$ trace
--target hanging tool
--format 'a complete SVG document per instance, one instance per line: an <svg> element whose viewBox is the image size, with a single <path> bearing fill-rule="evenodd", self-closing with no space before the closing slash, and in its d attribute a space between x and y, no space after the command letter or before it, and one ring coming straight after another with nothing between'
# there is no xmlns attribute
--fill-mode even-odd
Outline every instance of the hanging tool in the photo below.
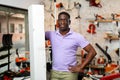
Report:
<svg viewBox="0 0 120 80"><path fill-rule="evenodd" d="M90 0L89 2L89 6L93 6L97 7L102 8L102 5L100 4L100 0Z"/></svg>
<svg viewBox="0 0 120 80"><path fill-rule="evenodd" d="M68 5L67 9L64 10L69 11L73 11L71 10L75 7L71 8L70 9L70 4L71 6L70 1L71 0L68 0Z"/></svg>
<svg viewBox="0 0 120 80"><path fill-rule="evenodd" d="M50 1L50 5L48 11L46 8L45 10L50 13L52 13L53 12L52 7L52 0L48 0ZM44 4L44 3L43 2L43 4Z"/></svg>
<svg viewBox="0 0 120 80"><path fill-rule="evenodd" d="M118 14L113 14L112 12L111 17L112 15L112 20L115 20L116 17L120 17L116 15ZM118 26L118 21L116 21L116 25L118 28L119 24Z"/></svg>
<svg viewBox="0 0 120 80"><path fill-rule="evenodd" d="M95 44L104 54L108 59L108 63L111 63L112 61L111 56L102 48L101 47L98 43L95 43Z"/></svg>
<svg viewBox="0 0 120 80"><path fill-rule="evenodd" d="M77 18L76 16L75 19L80 19L81 18L80 15L80 11L81 5L78 1L78 3L74 2L74 6L77 10L78 14Z"/></svg>

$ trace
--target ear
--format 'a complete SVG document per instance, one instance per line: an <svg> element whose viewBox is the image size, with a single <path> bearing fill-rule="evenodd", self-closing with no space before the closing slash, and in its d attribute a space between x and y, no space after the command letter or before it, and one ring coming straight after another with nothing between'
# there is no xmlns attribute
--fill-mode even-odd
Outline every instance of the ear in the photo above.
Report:
<svg viewBox="0 0 120 80"><path fill-rule="evenodd" d="M69 18L68 23L71 24L71 20Z"/></svg>

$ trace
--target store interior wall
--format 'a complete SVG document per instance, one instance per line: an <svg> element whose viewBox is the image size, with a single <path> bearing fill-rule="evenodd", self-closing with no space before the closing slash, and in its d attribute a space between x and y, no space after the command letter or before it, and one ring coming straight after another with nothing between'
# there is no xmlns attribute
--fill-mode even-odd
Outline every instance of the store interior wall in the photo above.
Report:
<svg viewBox="0 0 120 80"><path fill-rule="evenodd" d="M63 3L65 9L70 13L72 22L70 26L73 30L82 34L91 42L96 49L98 54L97 56L99 57L100 54L104 55L103 54L100 50L96 48L95 43L99 43L102 47L103 48L105 49L106 44L109 47L108 52L110 55L115 57L114 60L117 57L115 51L119 46L118 40L112 40L111 44L108 40L104 39L105 33L107 31L109 31L114 30L115 34L119 34L117 32L117 28L120 26L116 27L116 24L111 22L112 23L100 23L99 26L99 28L95 23L96 27L96 34L92 35L88 33L87 32L88 27L90 23L89 20L95 20L95 14L103 15L102 16L107 19L109 19L107 18L112 19L112 18L111 14L114 13L120 14L119 5L120 1L119 0L113 1L115 0L100 0L101 2L99 3L103 6L101 8L93 6L89 6L89 1L85 0L57 0L56 3L57 4L61 2ZM57 14L61 11L66 11L63 9L58 9L57 7L55 11L55 4L54 0L29 0L31 1L25 0L24 1L18 0L17 1L15 0L10 1L6 0L1 0L0 3L1 4L16 7L21 8L28 9L29 6L33 4L41 4L45 5L45 30L55 30L55 26L54 28L55 22L55 16L57 20ZM74 2L79 3L81 4L80 11L77 10L79 9L74 8ZM81 18L80 19L76 19L74 18L78 16L78 12ZM69 11L67 10L68 8L72 10ZM49 11L49 9L52 9L52 11ZM50 15L53 14L54 16L54 17ZM25 6L24 4L25 2ZM69 8L68 6L69 4Z"/></svg>
<svg viewBox="0 0 120 80"><path fill-rule="evenodd" d="M112 13L116 14L120 14L119 6L120 0L100 0L101 2L99 3L103 6L101 8L93 6L89 6L89 1L83 0L57 0L56 2L56 4L62 2L64 6L65 9L61 9L56 8L54 0L29 0L31 1L26 0L20 1L22 0L11 0L13 1L5 0L1 0L0 3L1 4L16 7L21 8L28 9L29 6L33 4L41 4L45 5L45 30L55 30L55 17L57 21L57 16L59 12L64 11L65 11L69 12L71 16L71 20L72 22L70 26L74 31L79 33L85 36L85 38L89 40L92 45L93 45L96 50L98 54L97 54L96 58L99 58L101 54L102 55L106 58L106 57L101 50L100 50L96 47L95 43L98 43L105 51L105 47L108 46L108 51L107 51L110 55L111 56L113 61L117 62L118 61L118 57L115 51L116 51L116 49L120 47L119 44L120 43L118 39L116 40L112 40L110 43L110 40L104 38L106 33L107 32L111 32L116 35L118 35L118 28L120 27L120 23L119 21L117 26L115 22L105 22L99 23L99 27L94 21L93 25L94 24L96 28L95 34L91 34L87 32L88 28L91 23L89 20L95 20L95 14L98 14L102 16L107 20L108 19L112 20L112 16L111 15ZM79 3L81 4L80 11L78 11L78 9L74 7L74 2ZM81 54L80 50L78 50L77 54ZM76 19L76 18L79 14L80 16L80 18ZM69 4L69 8L68 6ZM55 7L56 9L55 11Z"/></svg>
<svg viewBox="0 0 120 80"><path fill-rule="evenodd" d="M109 22L105 22L99 23L99 27L95 22L91 24L94 24L96 28L95 31L96 32L95 34L91 34L87 32L88 28L91 23L90 20L95 20L95 16L96 14L100 15L106 19L112 20L113 17L111 16L112 12L114 14L120 14L119 6L120 0L99 0L101 1L100 3L102 6L103 7L89 6L89 1L85 0L57 0L56 3L57 4L61 2L63 4L64 8L58 8L55 6L55 2L51 0L46 0L44 1L45 9L45 30L55 30L55 17L57 21L57 14L62 11L67 11L71 16L71 22L70 28L76 32L77 32L85 36L90 42L93 45L97 52L97 54L96 58L98 58L102 55L103 56L107 59L107 58L103 53L95 44L97 43L105 50L107 45L108 48L107 53L112 57L112 61L115 61L117 64L118 58L118 56L115 51L119 48L119 40L111 40L111 43L109 39L105 39L104 36L105 38L107 31L108 33L110 32L117 36L118 34L118 29L120 26L118 21L118 25L113 21ZM78 9L74 7L74 2L82 4L81 5L80 10L78 15ZM77 54L81 54L82 53L78 50ZM79 14L80 16L80 18L76 19L76 18Z"/></svg>

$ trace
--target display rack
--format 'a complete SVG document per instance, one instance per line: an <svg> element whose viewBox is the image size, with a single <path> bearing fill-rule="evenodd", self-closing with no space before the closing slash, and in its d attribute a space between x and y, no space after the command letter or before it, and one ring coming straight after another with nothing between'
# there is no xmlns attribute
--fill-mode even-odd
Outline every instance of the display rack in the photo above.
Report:
<svg viewBox="0 0 120 80"><path fill-rule="evenodd" d="M116 21L120 22L120 20L116 20L108 19L104 19L102 20L87 20L91 23L98 22L103 23L105 23L108 22L106 23L111 22L116 22Z"/></svg>

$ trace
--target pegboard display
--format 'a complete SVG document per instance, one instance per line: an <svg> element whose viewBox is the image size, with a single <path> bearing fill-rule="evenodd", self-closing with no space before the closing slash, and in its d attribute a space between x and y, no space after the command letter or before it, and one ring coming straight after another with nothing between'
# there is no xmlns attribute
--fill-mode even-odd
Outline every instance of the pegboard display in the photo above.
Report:
<svg viewBox="0 0 120 80"><path fill-rule="evenodd" d="M55 18L57 21L57 17L58 13L62 11L66 11L70 13L71 17L71 23L70 28L76 32L77 32L85 36L86 40L87 38L96 50L97 52L96 59L97 59L101 56L103 56L108 62L108 59L106 55L96 46L96 43L105 51L109 54L112 59L112 62L115 62L115 64L118 64L119 58L118 54L116 52L120 46L120 43L118 35L118 30L120 27L120 19L119 15L120 13L119 6L120 0L100 0L100 3L102 7L90 6L89 0L57 0L55 3L54 0L46 0L44 1L45 9L45 30L55 30ZM90 24L94 24L95 28L94 30L94 34L90 33L89 28ZM56 8L56 4L60 4L58 3L62 3L62 6L58 8L58 5ZM81 56L81 49L79 49L77 53L78 55L80 54ZM97 62L94 63L97 65ZM52 11L47 11L50 10Z"/></svg>

